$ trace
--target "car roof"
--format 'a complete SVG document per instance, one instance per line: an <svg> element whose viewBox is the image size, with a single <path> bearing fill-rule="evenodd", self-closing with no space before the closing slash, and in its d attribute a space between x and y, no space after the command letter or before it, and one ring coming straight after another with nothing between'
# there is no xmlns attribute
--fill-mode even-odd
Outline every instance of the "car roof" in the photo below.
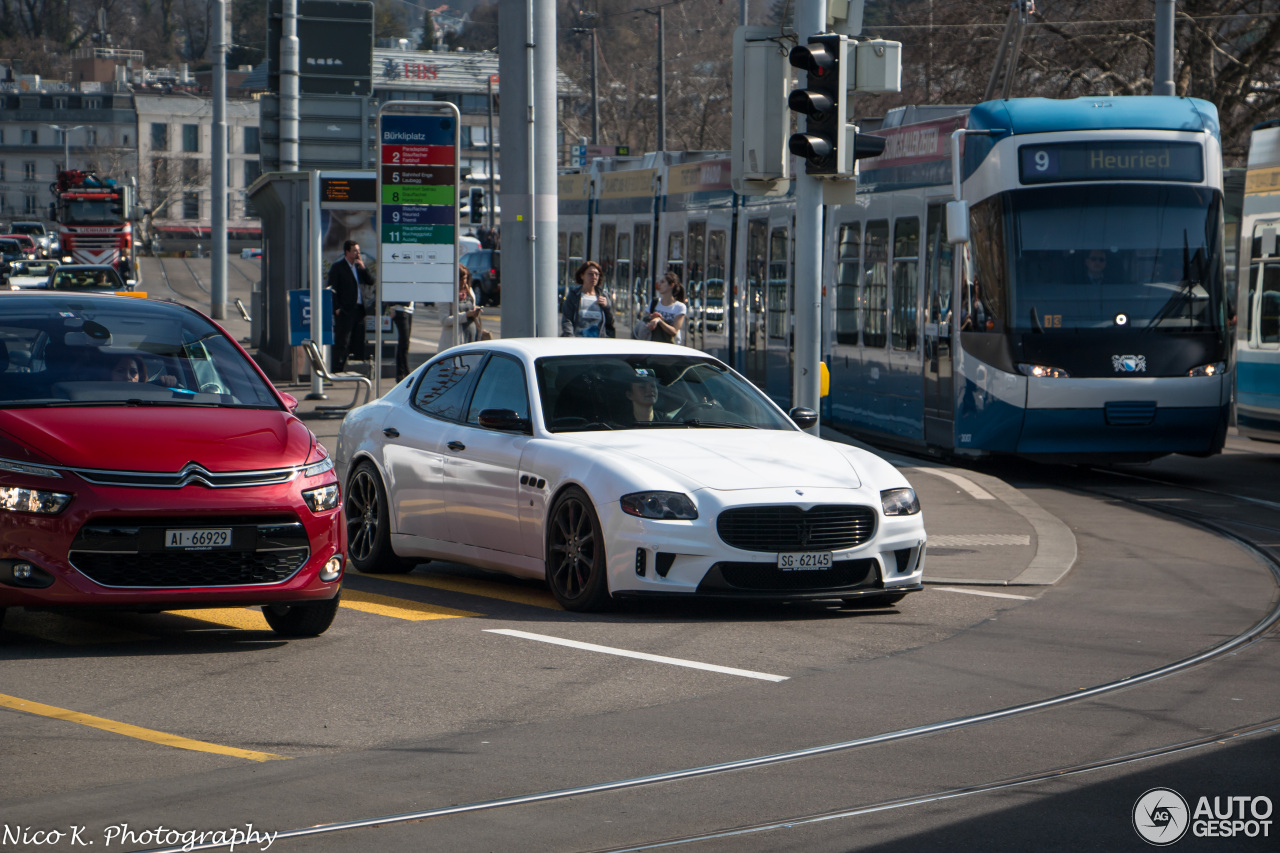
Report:
<svg viewBox="0 0 1280 853"><path fill-rule="evenodd" d="M97 304L102 305L126 306L131 315L160 317L171 316L180 312L191 312L212 323L209 317L197 309L174 301L139 298L135 295L123 295L107 291L26 289L15 291L0 291L1 296L6 312L28 311L34 309L44 310L54 317L60 311L73 311L79 314L85 306Z"/></svg>
<svg viewBox="0 0 1280 853"><path fill-rule="evenodd" d="M474 350L504 352L530 360L548 356L598 355L620 355L635 354L679 356L683 355L693 359L711 358L706 353L685 347L670 344L628 339L560 337L527 337L523 338L506 338L461 345L446 352L460 354Z"/></svg>
<svg viewBox="0 0 1280 853"><path fill-rule="evenodd" d="M110 265L64 264L58 267L59 272L90 272L107 271L118 274L117 270Z"/></svg>

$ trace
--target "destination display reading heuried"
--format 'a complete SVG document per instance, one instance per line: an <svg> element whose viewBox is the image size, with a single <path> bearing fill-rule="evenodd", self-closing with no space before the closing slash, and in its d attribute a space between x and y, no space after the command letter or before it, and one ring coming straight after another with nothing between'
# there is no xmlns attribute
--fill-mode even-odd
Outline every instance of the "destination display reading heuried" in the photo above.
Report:
<svg viewBox="0 0 1280 853"><path fill-rule="evenodd" d="M1100 141L1054 143L1019 146L1019 169L1021 182L1025 184L1111 180L1144 180L1198 182L1204 181L1204 159L1202 147L1197 143L1137 141Z"/></svg>

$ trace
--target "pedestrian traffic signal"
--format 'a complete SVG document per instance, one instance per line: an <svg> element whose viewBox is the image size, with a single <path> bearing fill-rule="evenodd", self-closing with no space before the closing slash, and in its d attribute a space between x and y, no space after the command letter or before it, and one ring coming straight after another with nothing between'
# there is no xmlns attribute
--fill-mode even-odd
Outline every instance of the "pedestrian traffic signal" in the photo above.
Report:
<svg viewBox="0 0 1280 853"><path fill-rule="evenodd" d="M788 99L788 108L805 116L805 128L802 132L791 135L788 141L788 148L792 154L805 159L807 175L848 176L853 174L851 152L843 152L846 121L846 100L849 87L848 38L842 35L822 34L811 37L806 45L797 45L790 50L789 61L792 66L806 72L806 88L791 90Z"/></svg>
<svg viewBox="0 0 1280 853"><path fill-rule="evenodd" d="M469 219L471 224L479 224L484 221L485 205L485 193L483 187L471 187L469 198Z"/></svg>

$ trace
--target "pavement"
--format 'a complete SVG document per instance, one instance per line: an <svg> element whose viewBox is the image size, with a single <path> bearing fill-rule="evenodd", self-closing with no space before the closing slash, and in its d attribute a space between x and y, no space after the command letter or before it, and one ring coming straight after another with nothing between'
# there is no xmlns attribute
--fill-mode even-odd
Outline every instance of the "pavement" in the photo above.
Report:
<svg viewBox="0 0 1280 853"><path fill-rule="evenodd" d="M820 433L827 440L860 446L882 455L902 471L920 498L929 538L924 576L925 584L965 588L978 594L1018 596L1017 589L1053 585L1071 569L1077 558L1076 539L1068 526L1042 508L1027 494L994 475L893 453L872 447L827 426ZM334 447L344 412L320 411L320 405L344 405L352 401L361 383L351 382L325 386L326 399L306 399L312 389L308 376L303 383L276 382L277 387L299 399L297 414L328 448ZM410 368L416 367L435 354L440 331L440 313L435 307L417 306L411 335ZM231 258L227 294L249 305L247 284L259 262ZM232 304L222 325L248 348L251 325ZM164 267L177 285L177 275L188 271L198 280L203 272L207 281L208 259L188 259L175 269L175 262L167 260ZM379 391L385 393L394 383L394 364L384 359ZM143 266L149 290L167 296L157 271ZM497 337L500 329L500 309L488 308L485 326ZM348 362L348 369L372 376L371 362ZM996 587L1016 588L1001 593Z"/></svg>

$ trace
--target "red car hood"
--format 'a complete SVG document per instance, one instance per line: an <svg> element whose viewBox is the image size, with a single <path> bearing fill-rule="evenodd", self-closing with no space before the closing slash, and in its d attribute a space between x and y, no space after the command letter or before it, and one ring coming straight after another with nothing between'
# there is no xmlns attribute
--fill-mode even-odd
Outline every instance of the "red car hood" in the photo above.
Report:
<svg viewBox="0 0 1280 853"><path fill-rule="evenodd" d="M301 464L307 460L313 442L310 432L302 422L286 412L265 410L162 407L19 409L0 411L0 431L54 463L73 467L174 473L193 461L214 472L271 469Z"/></svg>

